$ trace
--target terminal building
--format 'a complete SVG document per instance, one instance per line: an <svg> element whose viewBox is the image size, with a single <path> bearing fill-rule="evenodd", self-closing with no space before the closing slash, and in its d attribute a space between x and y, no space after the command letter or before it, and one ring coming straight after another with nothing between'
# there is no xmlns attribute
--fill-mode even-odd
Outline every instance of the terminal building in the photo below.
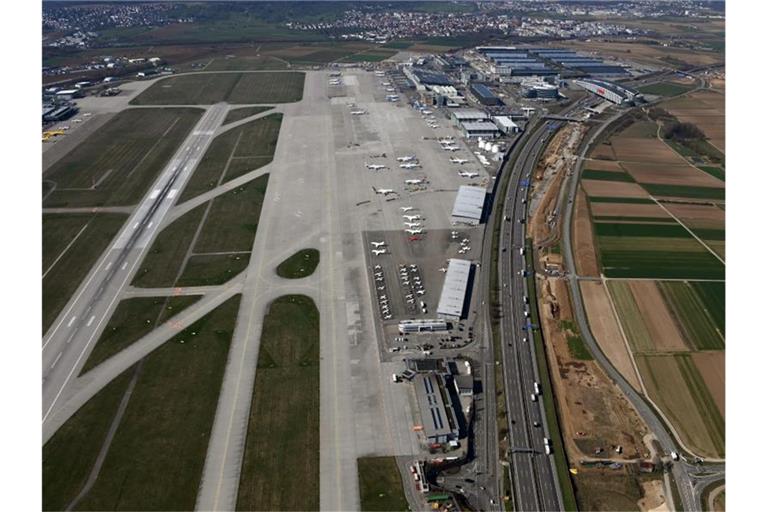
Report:
<svg viewBox="0 0 768 512"><path fill-rule="evenodd" d="M448 330L448 325L446 321L441 319L417 319L413 320L403 320L399 322L398 327L400 334L404 334L428 332L439 332Z"/></svg>
<svg viewBox="0 0 768 512"><path fill-rule="evenodd" d="M437 309L437 317L448 320L458 321L465 316L465 306L469 288L470 288L470 280L473 267L471 261L453 258L450 259Z"/></svg>
<svg viewBox="0 0 768 512"><path fill-rule="evenodd" d="M464 185L459 187L452 212L451 221L453 225L459 224L478 225L482 220L486 197L486 191L484 187L468 186Z"/></svg>
<svg viewBox="0 0 768 512"><path fill-rule="evenodd" d="M574 80L573 83L609 101L618 105L631 105L642 98L641 94L635 90L627 88L613 82L595 79L582 79L578 80Z"/></svg>

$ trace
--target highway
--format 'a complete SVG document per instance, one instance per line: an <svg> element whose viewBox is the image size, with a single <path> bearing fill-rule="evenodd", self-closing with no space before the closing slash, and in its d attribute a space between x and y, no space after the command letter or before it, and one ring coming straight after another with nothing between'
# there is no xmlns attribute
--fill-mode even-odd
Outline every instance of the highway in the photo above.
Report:
<svg viewBox="0 0 768 512"><path fill-rule="evenodd" d="M43 424L55 409L60 397L82 366L133 276L146 250L158 232L169 210L175 202L179 192L201 159L227 111L225 103L209 107L161 173L121 230L79 287L43 339L42 351L43 375Z"/></svg>
<svg viewBox="0 0 768 512"><path fill-rule="evenodd" d="M527 330L528 320L523 314L531 306L523 299L527 296L526 281L522 274L525 269L525 257L519 250L525 246L525 229L527 184L541 152L552 133L544 123L534 130L516 156L512 165L510 179L503 202L504 219L499 247L499 258L501 333L503 368L509 424L510 474L514 490L514 506L516 510L561 510L563 506L561 493L554 465L554 458L544 453L544 437L551 438L543 407L543 397L538 396L535 402L530 398L534 393L534 382L540 382L531 332Z"/></svg>

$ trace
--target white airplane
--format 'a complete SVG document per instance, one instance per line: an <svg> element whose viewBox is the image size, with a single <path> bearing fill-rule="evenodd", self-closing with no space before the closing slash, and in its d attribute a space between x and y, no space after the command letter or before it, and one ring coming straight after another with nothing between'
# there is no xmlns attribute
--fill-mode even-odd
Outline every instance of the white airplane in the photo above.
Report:
<svg viewBox="0 0 768 512"><path fill-rule="evenodd" d="M399 162L403 162L403 163L416 160L416 156L414 155L405 155L407 156L397 157L397 161Z"/></svg>
<svg viewBox="0 0 768 512"><path fill-rule="evenodd" d="M421 166L420 164L412 162L408 162L406 163L400 164L399 168L407 169L420 168Z"/></svg>
<svg viewBox="0 0 768 512"><path fill-rule="evenodd" d="M363 115L368 113L364 110L352 110L350 113L353 115Z"/></svg>
<svg viewBox="0 0 768 512"><path fill-rule="evenodd" d="M371 241L373 242L370 242L372 246L377 247L381 247L386 245L386 242L382 241L378 242Z"/></svg>
<svg viewBox="0 0 768 512"><path fill-rule="evenodd" d="M419 222L404 222L404 226L405 225L409 228L414 228L421 227L421 223Z"/></svg>
<svg viewBox="0 0 768 512"><path fill-rule="evenodd" d="M373 171L385 169L388 167L386 165L378 164L367 164L366 162L366 167L371 170L375 170Z"/></svg>
<svg viewBox="0 0 768 512"><path fill-rule="evenodd" d="M442 268L437 269L441 272L445 273L447 272L447 268L445 267L440 267Z"/></svg>
<svg viewBox="0 0 768 512"><path fill-rule="evenodd" d="M372 187L373 191L377 194L381 194L386 195L395 193L396 192L392 189L378 189L374 187Z"/></svg>
<svg viewBox="0 0 768 512"><path fill-rule="evenodd" d="M469 178L473 178L479 176L479 173L475 172L465 172L459 171L458 174L459 176Z"/></svg>
<svg viewBox="0 0 768 512"><path fill-rule="evenodd" d="M382 250L371 250L372 254L376 255L380 255L386 253L386 250L384 249L380 249Z"/></svg>
<svg viewBox="0 0 768 512"><path fill-rule="evenodd" d="M390 86L391 84L390 82L386 81L382 82L381 81L381 85L387 87L385 86Z"/></svg>
<svg viewBox="0 0 768 512"><path fill-rule="evenodd" d="M378 76L384 76L385 74L385 72L383 71L375 71L375 75Z"/></svg>
<svg viewBox="0 0 768 512"><path fill-rule="evenodd" d="M470 160L455 157L451 157L450 159L451 163L459 164L462 165L468 162Z"/></svg>
<svg viewBox="0 0 768 512"><path fill-rule="evenodd" d="M399 100L399 96L397 95L387 95L386 97L387 101L394 102Z"/></svg>
<svg viewBox="0 0 768 512"><path fill-rule="evenodd" d="M432 111L426 109L421 111L422 115L427 116L432 114Z"/></svg>
<svg viewBox="0 0 768 512"><path fill-rule="evenodd" d="M457 146L453 145L448 145L450 146L444 146L443 149L448 151L455 152L453 151L458 151L461 149Z"/></svg>
<svg viewBox="0 0 768 512"><path fill-rule="evenodd" d="M425 178L420 178L418 179L409 179L403 182L407 185L416 185L425 183Z"/></svg>
<svg viewBox="0 0 768 512"><path fill-rule="evenodd" d="M420 234L423 232L421 228L416 228L418 229L406 229L405 231L411 235Z"/></svg>
<svg viewBox="0 0 768 512"><path fill-rule="evenodd" d="M400 207L400 210L403 212L408 212L414 209L415 208L411 206L408 206L404 207Z"/></svg>
<svg viewBox="0 0 768 512"><path fill-rule="evenodd" d="M392 87L387 87L386 90L388 92L396 92L396 89Z"/></svg>
<svg viewBox="0 0 768 512"><path fill-rule="evenodd" d="M421 218L421 216L417 214L415 215L403 215L402 217L408 220L409 221L420 220Z"/></svg>

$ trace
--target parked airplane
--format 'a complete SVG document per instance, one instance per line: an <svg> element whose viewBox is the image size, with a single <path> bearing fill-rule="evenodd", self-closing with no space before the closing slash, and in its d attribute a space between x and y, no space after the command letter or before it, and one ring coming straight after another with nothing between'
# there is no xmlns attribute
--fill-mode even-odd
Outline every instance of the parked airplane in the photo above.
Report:
<svg viewBox="0 0 768 512"><path fill-rule="evenodd" d="M459 164L462 165L468 162L470 160L455 157L451 157L450 159L451 163Z"/></svg>
<svg viewBox="0 0 768 512"><path fill-rule="evenodd" d="M417 214L415 215L403 215L402 217L408 220L409 221L420 220L421 218L421 216Z"/></svg>
<svg viewBox="0 0 768 512"><path fill-rule="evenodd" d="M421 227L421 223L419 222L404 222L404 226L405 225L410 228L414 228Z"/></svg>
<svg viewBox="0 0 768 512"><path fill-rule="evenodd" d="M386 242L382 241L378 242L373 241L371 242L370 242L372 246L377 247L381 247L386 245Z"/></svg>
<svg viewBox="0 0 768 512"><path fill-rule="evenodd" d="M382 250L372 250L371 252L375 255L380 255L386 253L386 250L384 249L380 249Z"/></svg>
<svg viewBox="0 0 768 512"><path fill-rule="evenodd" d="M400 209L402 212L406 212L410 211L414 209L415 208L411 206L407 206L405 207L400 207Z"/></svg>
<svg viewBox="0 0 768 512"><path fill-rule="evenodd" d="M479 176L479 173L475 172L465 172L459 171L458 174L459 176L469 178L473 178Z"/></svg>
<svg viewBox="0 0 768 512"><path fill-rule="evenodd" d="M461 149L457 146L453 145L447 145L442 147L444 148L442 149L453 152L455 151L459 151Z"/></svg>
<svg viewBox="0 0 768 512"><path fill-rule="evenodd" d="M353 115L362 115L367 114L367 111L363 110L352 110L350 113Z"/></svg>
<svg viewBox="0 0 768 512"><path fill-rule="evenodd" d="M386 81L382 82L381 81L381 85L387 87L385 86L390 86L391 84L390 82Z"/></svg>
<svg viewBox="0 0 768 512"><path fill-rule="evenodd" d="M421 166L420 164L412 162L407 162L409 163L404 163L399 166L400 168L407 169L420 168Z"/></svg>
<svg viewBox="0 0 768 512"><path fill-rule="evenodd" d="M424 231L420 228L416 228L418 229L406 229L405 231L410 234L412 235L419 234L420 234Z"/></svg>
<svg viewBox="0 0 768 512"><path fill-rule="evenodd" d="M387 167L386 165L376 164L367 164L366 162L366 167L371 170L377 170L386 169Z"/></svg>
<svg viewBox="0 0 768 512"><path fill-rule="evenodd" d="M431 115L433 111L427 110L426 109L421 111L422 115Z"/></svg>
<svg viewBox="0 0 768 512"><path fill-rule="evenodd" d="M447 268L445 267L440 267L442 268L437 269L441 272L445 273L447 272Z"/></svg>
<svg viewBox="0 0 768 512"><path fill-rule="evenodd" d="M396 92L396 89L392 87L387 87L385 90L388 92Z"/></svg>
<svg viewBox="0 0 768 512"><path fill-rule="evenodd" d="M373 191L377 194L381 194L386 195L395 193L396 192L392 189L378 189L374 187L372 187Z"/></svg>
<svg viewBox="0 0 768 512"><path fill-rule="evenodd" d="M387 95L386 97L387 101L394 102L398 101L399 100L399 96L395 94L391 95Z"/></svg>
<svg viewBox="0 0 768 512"><path fill-rule="evenodd" d="M403 182L407 185L416 185L425 183L425 178L420 178L418 179L409 179Z"/></svg>
<svg viewBox="0 0 768 512"><path fill-rule="evenodd" d="M414 155L405 155L407 156L397 157L397 161L399 162L403 162L403 163L416 160L416 156Z"/></svg>

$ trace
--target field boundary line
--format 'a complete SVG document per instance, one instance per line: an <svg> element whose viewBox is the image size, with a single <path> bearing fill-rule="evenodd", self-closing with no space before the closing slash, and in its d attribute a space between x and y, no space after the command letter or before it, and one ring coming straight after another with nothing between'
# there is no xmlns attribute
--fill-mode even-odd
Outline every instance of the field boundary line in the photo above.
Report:
<svg viewBox="0 0 768 512"><path fill-rule="evenodd" d="M703 246L725 266L725 261L710 247L689 228L677 217L673 214L659 201L653 196L649 195L650 198L669 215L681 226L694 238Z"/></svg>

